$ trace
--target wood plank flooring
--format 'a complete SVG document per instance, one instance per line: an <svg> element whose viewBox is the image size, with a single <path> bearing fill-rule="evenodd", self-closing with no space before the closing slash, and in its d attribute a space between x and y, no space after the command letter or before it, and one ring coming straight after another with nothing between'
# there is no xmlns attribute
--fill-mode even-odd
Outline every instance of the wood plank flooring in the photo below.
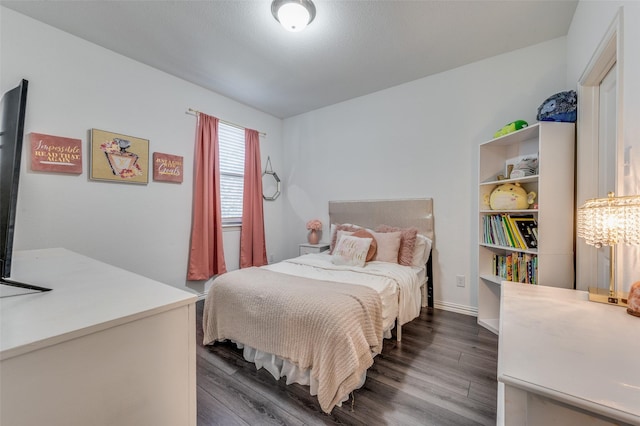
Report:
<svg viewBox="0 0 640 426"><path fill-rule="evenodd" d="M198 426L223 425L425 425L495 425L497 393L497 336L477 325L475 317L424 307L419 317L403 327L403 342L386 339L383 350L367 373L366 385L354 392L352 398L340 407L335 407L330 415L322 412L316 398L309 395L309 387L294 384L286 386L283 378L277 381L263 369L256 371L254 364L245 361L240 350L230 343L218 343L206 347L202 345L202 311L204 302L197 302L197 396Z"/></svg>

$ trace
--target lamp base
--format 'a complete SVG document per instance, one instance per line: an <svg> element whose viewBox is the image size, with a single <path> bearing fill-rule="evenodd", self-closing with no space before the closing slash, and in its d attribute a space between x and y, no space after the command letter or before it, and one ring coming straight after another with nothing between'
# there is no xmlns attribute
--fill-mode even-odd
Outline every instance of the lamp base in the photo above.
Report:
<svg viewBox="0 0 640 426"><path fill-rule="evenodd" d="M589 293L589 300L595 302L608 304L623 307L628 307L628 297L626 293L620 292L616 292L612 295L610 295L610 291L608 289L591 287L588 289Z"/></svg>

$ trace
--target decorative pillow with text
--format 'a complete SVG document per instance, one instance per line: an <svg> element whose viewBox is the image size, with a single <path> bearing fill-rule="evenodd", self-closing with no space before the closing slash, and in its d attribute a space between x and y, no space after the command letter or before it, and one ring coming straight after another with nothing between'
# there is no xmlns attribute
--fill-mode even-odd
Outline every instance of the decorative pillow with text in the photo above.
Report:
<svg viewBox="0 0 640 426"><path fill-rule="evenodd" d="M333 252L336 247L339 231L345 231L354 232L358 230L363 228L355 225L347 224L337 224L332 226L332 237L330 243L330 250L329 254L333 254Z"/></svg>
<svg viewBox="0 0 640 426"><path fill-rule="evenodd" d="M359 266L361 267L365 265L368 251L372 241L372 238L360 238L348 235L344 235L338 242L332 255L332 263L339 265Z"/></svg>
<svg viewBox="0 0 640 426"><path fill-rule="evenodd" d="M375 255L377 251L377 243L372 233L364 229L359 230L350 234L355 237L362 238L371 238L372 240L367 254L366 261L368 262L374 259ZM346 232L345 230L341 232Z"/></svg>

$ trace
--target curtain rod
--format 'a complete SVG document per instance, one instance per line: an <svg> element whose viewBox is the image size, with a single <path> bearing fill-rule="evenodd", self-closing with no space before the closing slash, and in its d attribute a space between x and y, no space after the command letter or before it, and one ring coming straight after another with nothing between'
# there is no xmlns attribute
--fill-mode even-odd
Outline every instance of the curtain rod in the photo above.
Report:
<svg viewBox="0 0 640 426"><path fill-rule="evenodd" d="M237 128L244 129L246 128L238 124L230 122L225 120L219 119L219 121L230 126L236 127ZM189 108L187 112L196 115L201 112L201 111L191 108ZM260 136L266 137L267 135L266 133L262 132L258 132Z"/></svg>

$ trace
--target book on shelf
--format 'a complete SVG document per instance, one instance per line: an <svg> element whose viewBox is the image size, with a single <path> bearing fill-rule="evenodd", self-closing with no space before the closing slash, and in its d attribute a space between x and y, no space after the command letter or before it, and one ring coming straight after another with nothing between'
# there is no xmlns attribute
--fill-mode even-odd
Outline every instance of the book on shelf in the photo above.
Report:
<svg viewBox="0 0 640 426"><path fill-rule="evenodd" d="M515 218L510 215L506 215L507 222L517 244L516 246L522 249L526 249L529 248L526 244L520 232L515 223L514 219Z"/></svg>
<svg viewBox="0 0 640 426"><path fill-rule="evenodd" d="M502 219L499 215L484 215L482 221L483 219L484 238L483 243L502 246L510 246L505 235L505 230L503 226Z"/></svg>
<svg viewBox="0 0 640 426"><path fill-rule="evenodd" d="M527 216L513 217L512 219L526 245L526 248L534 249L537 248L537 222L535 218L531 215Z"/></svg>
<svg viewBox="0 0 640 426"><path fill-rule="evenodd" d="M497 221L497 216L493 215L487 215L483 216L484 238L483 242L488 244L497 245L506 245L506 242L504 238L504 233L500 225Z"/></svg>
<svg viewBox="0 0 640 426"><path fill-rule="evenodd" d="M501 215L502 224L508 244L509 247L519 248L519 245L518 245L514 235L513 234L509 224L508 215L504 214Z"/></svg>
<svg viewBox="0 0 640 426"><path fill-rule="evenodd" d="M520 253L515 252L505 255L495 254L493 257L493 274L505 280L530 284L537 284L538 266L538 259L536 255L525 253Z"/></svg>
<svg viewBox="0 0 640 426"><path fill-rule="evenodd" d="M533 215L521 215L517 216L504 213L501 214L483 215L483 243L525 250L537 248L537 223Z"/></svg>

